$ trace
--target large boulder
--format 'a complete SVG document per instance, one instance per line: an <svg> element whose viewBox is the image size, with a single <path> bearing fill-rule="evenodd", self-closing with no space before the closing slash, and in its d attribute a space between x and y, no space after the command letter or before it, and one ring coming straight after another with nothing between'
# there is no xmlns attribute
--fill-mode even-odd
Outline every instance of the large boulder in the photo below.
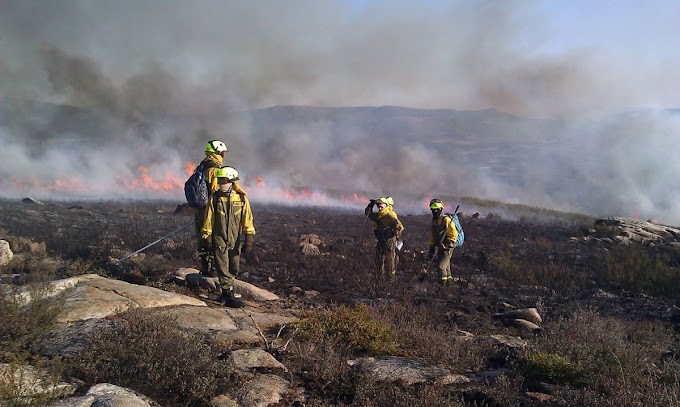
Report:
<svg viewBox="0 0 680 407"><path fill-rule="evenodd" d="M14 254L10 247L10 243L5 240L0 240L0 266L4 266L8 264L12 259L14 256Z"/></svg>

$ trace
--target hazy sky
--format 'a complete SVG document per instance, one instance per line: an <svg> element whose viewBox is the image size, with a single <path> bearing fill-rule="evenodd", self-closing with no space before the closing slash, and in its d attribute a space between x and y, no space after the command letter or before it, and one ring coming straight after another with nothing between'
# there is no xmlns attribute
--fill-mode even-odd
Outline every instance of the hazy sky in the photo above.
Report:
<svg viewBox="0 0 680 407"><path fill-rule="evenodd" d="M244 174L273 173L281 185L299 185L312 178L338 188L337 174L344 174L343 180L358 180L365 189L395 194L400 191L385 190L389 180L416 174L440 176L435 164L453 177L465 174L469 185L486 186L482 192L461 188L454 193L561 208L602 208L602 213L646 216L680 223L680 124L678 116L665 112L614 123L612 117L582 122L601 113L642 108L680 108L680 1L587 0L409 1L328 0L244 1L202 0L0 0L0 85L4 107L29 99L89 107L111 114L116 141L104 149L87 145L56 146L39 155L29 134L69 141L68 135L59 134L50 115L26 118L32 133L15 117L3 117L0 126L0 186L6 195L56 191L88 185L97 197L117 196L121 186L138 177L140 164L149 164L150 179L185 178L185 163L202 159L202 140L194 142L199 128L178 127L170 121L145 122L145 117L166 113L225 117L218 123L203 123L206 129L226 139ZM574 125L563 125L560 133L578 153L565 156L552 146L527 163L527 173L543 175L524 186L505 185L502 180L469 162L467 167L416 144L393 149L394 161L379 149L366 150L368 133L346 134L350 146L339 152L321 124L305 129L281 129L277 149L253 139L247 123L229 122L227 112L278 105L333 106L397 106L467 110L493 108L519 116L580 118ZM576 176L571 200L554 197L555 179ZM455 179L417 180L400 187L411 191L428 184L430 194L439 194L436 185L451 185ZM410 162L408 169L402 165L372 167L373 162ZM40 156L41 175L26 170ZM604 185L583 185L585 180L612 179ZM186 141L200 146L191 151L177 141ZM41 183L52 177L48 189ZM88 176L78 178L85 167Z"/></svg>
<svg viewBox="0 0 680 407"><path fill-rule="evenodd" d="M521 114L557 114L604 109L649 106L680 106L680 1L505 0L501 1L222 1L50 0L3 0L0 12L3 86L7 95L47 94L54 91L47 81L40 49L51 46L70 56L90 59L112 87L121 86L133 76L165 71L178 82L173 97L191 99L192 93L205 94L206 102L257 107L292 104L325 106L398 105L425 108L473 109L490 107ZM90 95L71 95L78 103L95 103Z"/></svg>

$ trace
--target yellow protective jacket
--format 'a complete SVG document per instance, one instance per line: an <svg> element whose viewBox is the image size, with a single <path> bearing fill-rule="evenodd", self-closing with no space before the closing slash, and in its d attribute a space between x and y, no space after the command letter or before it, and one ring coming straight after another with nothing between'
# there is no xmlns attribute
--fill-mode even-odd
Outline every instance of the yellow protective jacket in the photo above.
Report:
<svg viewBox="0 0 680 407"><path fill-rule="evenodd" d="M374 228L377 239L387 240L394 237L400 238L404 228L392 206L393 205L388 205L377 212L369 212L367 217L374 222Z"/></svg>
<svg viewBox="0 0 680 407"><path fill-rule="evenodd" d="M458 237L458 233L452 218L442 213L440 216L432 220L432 229L429 244L430 247L434 247L441 242L440 247L446 249L453 248Z"/></svg>
<svg viewBox="0 0 680 407"><path fill-rule="evenodd" d="M211 194L218 190L219 190L219 185L217 180L216 175L218 169L223 166L223 158L219 153L206 152L206 158L202 161L203 163L210 162L213 164L211 167L204 170L205 178L207 183L209 187L209 193ZM246 195L246 192L242 189L236 180L233 184L233 191Z"/></svg>
<svg viewBox="0 0 680 407"><path fill-rule="evenodd" d="M201 230L202 235L212 235L212 241L219 246L223 244L229 249L233 249L239 240L240 234L249 234L254 235L256 232L254 226L252 210L246 195L234 191L227 193L222 192L218 190L213 196L206 207L206 217Z"/></svg>

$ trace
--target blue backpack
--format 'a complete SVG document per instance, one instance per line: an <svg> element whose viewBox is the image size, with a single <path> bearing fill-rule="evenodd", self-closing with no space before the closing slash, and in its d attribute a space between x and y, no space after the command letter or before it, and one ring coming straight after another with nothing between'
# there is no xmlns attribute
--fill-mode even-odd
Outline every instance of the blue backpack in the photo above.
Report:
<svg viewBox="0 0 680 407"><path fill-rule="evenodd" d="M456 242L455 241L454 247L458 247L463 245L464 241L464 232L459 220L456 214L447 213L446 216L450 217L454 223L455 226L457 231L458 236Z"/></svg>
<svg viewBox="0 0 680 407"><path fill-rule="evenodd" d="M210 161L202 161L196 168L192 174L185 183L184 190L188 206L194 208L202 208L207 205L209 197L209 190L205 176L205 170L212 167L216 167L217 165Z"/></svg>

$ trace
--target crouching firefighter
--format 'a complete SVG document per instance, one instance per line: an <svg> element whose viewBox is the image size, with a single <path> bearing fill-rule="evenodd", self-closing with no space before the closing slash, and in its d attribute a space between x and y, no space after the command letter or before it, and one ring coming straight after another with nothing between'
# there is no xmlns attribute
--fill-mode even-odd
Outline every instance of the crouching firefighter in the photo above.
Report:
<svg viewBox="0 0 680 407"><path fill-rule="evenodd" d="M438 270L441 278L440 283L445 287L451 284L452 279L450 262L454 251L455 243L458 237L458 233L454 223L451 217L444 214L444 203L439 199L431 199L429 207L432 213L432 226L429 246L428 267L436 260Z"/></svg>
<svg viewBox="0 0 680 407"><path fill-rule="evenodd" d="M365 210L366 217L374 222L374 234L377 241L375 251L375 258L377 275L381 278L390 278L396 274L396 268L398 261L396 250L397 241L401 238L404 228L393 208L394 202L391 197L382 197L375 199L371 199ZM374 206L379 210L373 213Z"/></svg>
<svg viewBox="0 0 680 407"><path fill-rule="evenodd" d="M239 180L238 172L233 167L225 166L217 170L216 177L219 187L210 200L206 208L206 216L201 231L203 239L211 243L210 250L212 260L209 266L217 275L221 291L219 301L230 307L241 307L240 294L235 293L233 283L239 271L240 256L242 251L248 262L255 261L255 255L253 251L255 232L251 208L246 195L235 191L234 183ZM241 250L242 237L244 239L243 250Z"/></svg>

